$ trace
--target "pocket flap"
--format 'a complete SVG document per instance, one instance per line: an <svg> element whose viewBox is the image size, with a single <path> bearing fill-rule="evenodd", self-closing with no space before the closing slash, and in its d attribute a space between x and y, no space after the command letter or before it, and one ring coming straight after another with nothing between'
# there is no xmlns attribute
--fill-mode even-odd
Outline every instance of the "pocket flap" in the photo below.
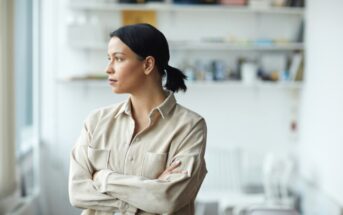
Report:
<svg viewBox="0 0 343 215"><path fill-rule="evenodd" d="M166 167L167 153L159 153L147 152L144 157L144 159L142 169L142 176L152 179L155 179L159 177L165 169Z"/></svg>
<svg viewBox="0 0 343 215"><path fill-rule="evenodd" d="M88 147L87 152L88 158L94 170L99 171L97 170L108 169L108 165L110 154L110 150L106 149L98 149L90 147Z"/></svg>

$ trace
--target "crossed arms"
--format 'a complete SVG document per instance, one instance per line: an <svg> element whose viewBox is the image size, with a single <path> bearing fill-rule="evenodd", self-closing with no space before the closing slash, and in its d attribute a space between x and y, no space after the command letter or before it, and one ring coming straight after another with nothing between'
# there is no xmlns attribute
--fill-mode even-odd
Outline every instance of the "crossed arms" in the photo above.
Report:
<svg viewBox="0 0 343 215"><path fill-rule="evenodd" d="M86 123L77 142L72 151L70 159L69 188L69 195L71 204L76 207L98 211L115 212L121 212L131 214L135 214L138 209L155 214L172 213L180 209L194 200L198 190L206 174L206 170L205 163L203 158L204 154L206 138L206 126L203 119L196 124L188 135L183 140L179 147L176 154L171 156L171 161L179 161L179 163L173 162L161 175L158 179L149 179L141 176L125 175L119 174L109 169L105 169L95 172L90 163L87 154L87 149L89 145L91 136Z"/></svg>

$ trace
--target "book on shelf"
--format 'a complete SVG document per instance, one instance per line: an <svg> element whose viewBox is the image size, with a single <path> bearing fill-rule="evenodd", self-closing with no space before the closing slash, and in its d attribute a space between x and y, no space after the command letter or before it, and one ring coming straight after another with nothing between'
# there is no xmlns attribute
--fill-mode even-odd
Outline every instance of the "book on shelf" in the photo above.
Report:
<svg viewBox="0 0 343 215"><path fill-rule="evenodd" d="M122 19L122 23L123 25L127 25L141 23L146 23L150 24L154 26L157 26L157 20L156 11L152 10L123 10L121 13Z"/></svg>
<svg viewBox="0 0 343 215"><path fill-rule="evenodd" d="M305 0L287 0L286 2L286 6L291 7L305 7Z"/></svg>
<svg viewBox="0 0 343 215"><path fill-rule="evenodd" d="M305 0L250 0L249 2L249 6L253 8L260 9L266 9L272 6L273 7L304 7L305 5Z"/></svg>
<svg viewBox="0 0 343 215"><path fill-rule="evenodd" d="M302 43L304 40L304 20L303 18L299 24L295 37L295 41L299 43Z"/></svg>
<svg viewBox="0 0 343 215"><path fill-rule="evenodd" d="M220 4L229 5L241 6L246 5L247 1L245 0L219 0L219 2Z"/></svg>
<svg viewBox="0 0 343 215"><path fill-rule="evenodd" d="M294 52L291 58L289 69L289 72L290 80L295 81L300 81L303 79L304 63L304 58L303 53L299 52L296 52L295 54Z"/></svg>

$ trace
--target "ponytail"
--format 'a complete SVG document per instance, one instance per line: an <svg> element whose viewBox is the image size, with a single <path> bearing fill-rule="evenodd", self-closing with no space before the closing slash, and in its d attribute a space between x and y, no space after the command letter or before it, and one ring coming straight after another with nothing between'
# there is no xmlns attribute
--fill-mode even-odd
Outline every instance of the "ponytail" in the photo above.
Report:
<svg viewBox="0 0 343 215"><path fill-rule="evenodd" d="M165 86L168 90L170 90L174 92L179 92L177 91L181 90L185 92L187 89L186 84L185 86L185 81L187 78L183 73L183 72L176 68L167 65L165 70L167 75L167 80Z"/></svg>

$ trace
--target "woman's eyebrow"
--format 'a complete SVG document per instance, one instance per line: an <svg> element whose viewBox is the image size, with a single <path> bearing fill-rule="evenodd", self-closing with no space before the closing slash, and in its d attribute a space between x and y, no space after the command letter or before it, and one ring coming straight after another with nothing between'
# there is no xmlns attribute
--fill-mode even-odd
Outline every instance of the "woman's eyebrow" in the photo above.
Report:
<svg viewBox="0 0 343 215"><path fill-rule="evenodd" d="M120 54L125 55L125 53L121 52L114 52L110 54L107 55L109 56L113 56L117 54Z"/></svg>

